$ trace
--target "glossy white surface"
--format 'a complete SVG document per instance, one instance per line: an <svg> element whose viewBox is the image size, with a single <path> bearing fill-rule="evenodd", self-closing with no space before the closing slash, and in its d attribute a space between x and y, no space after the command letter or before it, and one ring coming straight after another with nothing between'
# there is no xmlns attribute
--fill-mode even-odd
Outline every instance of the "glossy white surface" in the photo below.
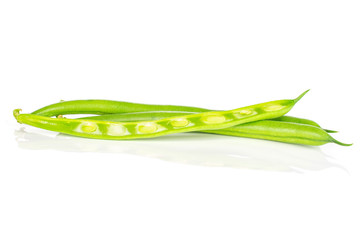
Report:
<svg viewBox="0 0 360 240"><path fill-rule="evenodd" d="M235 239L260 240L335 239L360 240L360 148L358 80L360 62L359 3L355 1L304 1L300 2L278 1L181 1L118 1L96 2L75 0L58 2L40 1L4 1L0 3L0 78L2 82L0 121L2 131L0 135L1 156L0 163L0 240L35 239ZM145 140L117 141L92 140L67 136L18 124L11 115L13 109L21 107L26 113L63 99L107 99L148 103L190 105L214 109L231 109L267 101L295 97L310 87L310 91L288 115L312 119L327 128L341 131L332 135L341 141L355 143L351 148L330 144L320 147L308 147L260 140L192 133Z"/></svg>

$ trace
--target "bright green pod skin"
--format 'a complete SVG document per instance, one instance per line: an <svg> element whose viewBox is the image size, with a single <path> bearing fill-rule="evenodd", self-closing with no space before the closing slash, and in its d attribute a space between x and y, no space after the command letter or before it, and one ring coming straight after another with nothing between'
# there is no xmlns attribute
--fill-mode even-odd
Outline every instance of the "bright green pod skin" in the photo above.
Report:
<svg viewBox="0 0 360 240"><path fill-rule="evenodd" d="M289 116L281 116L281 117L273 119L272 120L285 122L296 123L308 125L314 126L320 128L321 128L319 124L313 121L308 119L300 118ZM322 129L325 131L329 133L336 133L337 131L326 129Z"/></svg>
<svg viewBox="0 0 360 240"><path fill-rule="evenodd" d="M148 138L156 137L169 134L194 131L212 130L226 128L245 123L279 117L287 113L306 93L306 91L297 98L290 100L280 100L263 103L227 111L221 111L207 112L177 117L173 117L150 121L140 122L115 122L77 119L53 118L31 114L20 114L18 110L14 110L14 115L18 122L44 129L82 137L104 139L118 140L125 139Z"/></svg>
<svg viewBox="0 0 360 240"><path fill-rule="evenodd" d="M125 102L120 101L104 100L75 100L71 101L64 101L46 106L37 110L31 113L37 115L50 117L54 116L72 114L98 114L100 115L105 114L122 113L133 112L156 111L173 111L196 112L198 113L212 111L207 109L201 108L184 106L168 105L161 105L145 104Z"/></svg>
<svg viewBox="0 0 360 240"><path fill-rule="evenodd" d="M320 125L317 123L313 121L308 119L300 118L289 116L280 116L282 117L271 119L277 121L290 122L303 124L315 126L320 128Z"/></svg>
<svg viewBox="0 0 360 240"><path fill-rule="evenodd" d="M348 144L341 143L333 138L324 130L318 127L316 123L310 120L305 119L301 119L298 121L298 118L284 116L283 121L279 119L283 117L267 120L262 120L238 125L223 129L211 130L206 130L202 132L234 136L269 140L297 144L310 145L317 146L332 142L344 146L348 146ZM112 114L81 118L82 119L121 122L126 122L147 121L177 116L181 116L192 113L180 112L143 112L141 113ZM288 122L284 121L286 120L291 120ZM297 122L289 122L292 120Z"/></svg>
<svg viewBox="0 0 360 240"><path fill-rule="evenodd" d="M342 146L350 146L353 144L346 144L338 141L331 136L327 132L320 128L315 126L296 123L291 122L287 122L268 120L263 120L254 122L242 124L224 129L212 130L206 130L202 132L226 135L241 137L253 138L269 140L283 142L287 143L307 145L318 146L328 143L334 143L338 144Z"/></svg>
<svg viewBox="0 0 360 240"><path fill-rule="evenodd" d="M189 115L194 114L198 114L195 112L191 112L173 111L167 112L161 111L157 111L153 112L151 111L149 112L137 112L123 113L107 114L94 116L78 118L76 119L95 120L107 121L122 122L132 122L143 121L160 120L158 119L173 117Z"/></svg>
<svg viewBox="0 0 360 240"><path fill-rule="evenodd" d="M37 110L31 113L37 115L50 117L54 116L72 114L95 114L99 115L108 114L123 113L157 111L173 111L190 112L197 113L213 111L219 111L202 108L188 106L168 105L143 104L120 101L104 100L74 100L72 101L64 101L46 106ZM299 96L299 99L306 94L310 90L307 90Z"/></svg>

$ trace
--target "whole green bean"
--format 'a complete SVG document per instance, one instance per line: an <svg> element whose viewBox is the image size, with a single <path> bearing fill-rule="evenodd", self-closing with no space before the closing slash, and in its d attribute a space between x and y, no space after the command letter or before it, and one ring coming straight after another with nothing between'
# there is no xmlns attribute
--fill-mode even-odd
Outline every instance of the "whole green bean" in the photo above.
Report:
<svg viewBox="0 0 360 240"><path fill-rule="evenodd" d="M104 114L123 113L132 112L155 111L173 111L196 112L198 113L212 111L207 109L194 107L171 105L163 105L145 104L125 102L121 101L103 100L74 100L72 101L64 101L46 106L37 110L31 113L37 115L50 117L54 116L72 114Z"/></svg>
<svg viewBox="0 0 360 240"><path fill-rule="evenodd" d="M211 130L226 128L240 124L255 121L279 117L287 113L306 93L307 91L295 99L287 100L280 100L263 103L227 111L220 111L206 112L178 117L173 117L156 120L141 122L114 122L78 119L54 118L47 117L34 114L20 114L20 109L14 110L14 115L18 122L53 131L84 137L104 139L124 139L147 138L160 136L175 133L194 131Z"/></svg>
<svg viewBox="0 0 360 240"><path fill-rule="evenodd" d="M203 132L242 137L262 139L283 142L297 144L310 145L317 146L322 145L328 143L335 143L339 145L346 146L351 146L352 144L343 143L335 139L328 133L322 129L315 126L295 123L291 122L287 122L268 120L263 120L261 121L251 122L235 126L230 127L225 129L211 130L207 130L203 131Z"/></svg>
<svg viewBox="0 0 360 240"><path fill-rule="evenodd" d="M192 112L197 113L213 111L220 111L203 108L193 107L189 106L167 105L145 104L126 102L122 101L102 100L73 100L71 101L63 101L43 107L31 113L33 114L50 117L54 116L72 114L96 114L100 115L105 114L124 113L137 112L160 111L173 111ZM305 95L309 90L308 90L301 94L301 96Z"/></svg>
<svg viewBox="0 0 360 240"><path fill-rule="evenodd" d="M201 131L201 132L235 136L242 137L262 139L297 144L312 145L317 146L332 142L340 145L347 146L352 145L342 143L336 140L332 137L324 130L318 127L318 126L315 122L305 119L298 121L298 118L285 117L279 122L279 118L250 122L223 129ZM182 116L188 114L185 112L144 112L138 113L111 114L81 118L79 119L95 120L119 122L131 122L155 120L177 116ZM290 120L289 122L285 122L285 120Z"/></svg>
<svg viewBox="0 0 360 240"><path fill-rule="evenodd" d="M300 118L289 116L280 116L282 117L272 119L272 120L286 122L297 123L302 124L309 125L321 128L321 126L317 123L314 121L308 119ZM336 133L337 131L326 129L322 129L325 131L329 133Z"/></svg>

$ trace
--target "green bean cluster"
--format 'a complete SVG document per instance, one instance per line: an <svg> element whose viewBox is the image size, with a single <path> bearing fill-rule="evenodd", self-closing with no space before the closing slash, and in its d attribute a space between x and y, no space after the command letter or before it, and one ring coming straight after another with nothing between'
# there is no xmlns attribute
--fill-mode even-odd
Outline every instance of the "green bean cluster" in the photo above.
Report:
<svg viewBox="0 0 360 240"><path fill-rule="evenodd" d="M85 100L63 101L43 107L29 114L21 114L19 108L13 111L14 116L18 122L44 129L81 137L101 139L118 140L131 139L152 138L170 134L186 132L197 132L263 139L288 143L311 145L320 145L331 142L345 146L352 145L339 142L328 134L336 131L324 129L317 123L307 119L285 116L308 91L306 91L294 99L279 100L262 103L230 110L223 111L187 106L143 104L108 100ZM63 116L72 114L91 114L96 116L77 118L68 118Z"/></svg>

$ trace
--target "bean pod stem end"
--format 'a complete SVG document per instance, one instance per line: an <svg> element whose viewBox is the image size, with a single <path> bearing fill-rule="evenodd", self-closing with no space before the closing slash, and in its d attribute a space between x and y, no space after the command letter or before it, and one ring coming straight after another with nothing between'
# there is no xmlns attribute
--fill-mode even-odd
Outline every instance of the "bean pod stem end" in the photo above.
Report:
<svg viewBox="0 0 360 240"><path fill-rule="evenodd" d="M14 110L13 111L13 115L17 121L19 123L23 123L21 122L20 122L18 116L19 118L20 112L23 110L21 109L16 109Z"/></svg>

